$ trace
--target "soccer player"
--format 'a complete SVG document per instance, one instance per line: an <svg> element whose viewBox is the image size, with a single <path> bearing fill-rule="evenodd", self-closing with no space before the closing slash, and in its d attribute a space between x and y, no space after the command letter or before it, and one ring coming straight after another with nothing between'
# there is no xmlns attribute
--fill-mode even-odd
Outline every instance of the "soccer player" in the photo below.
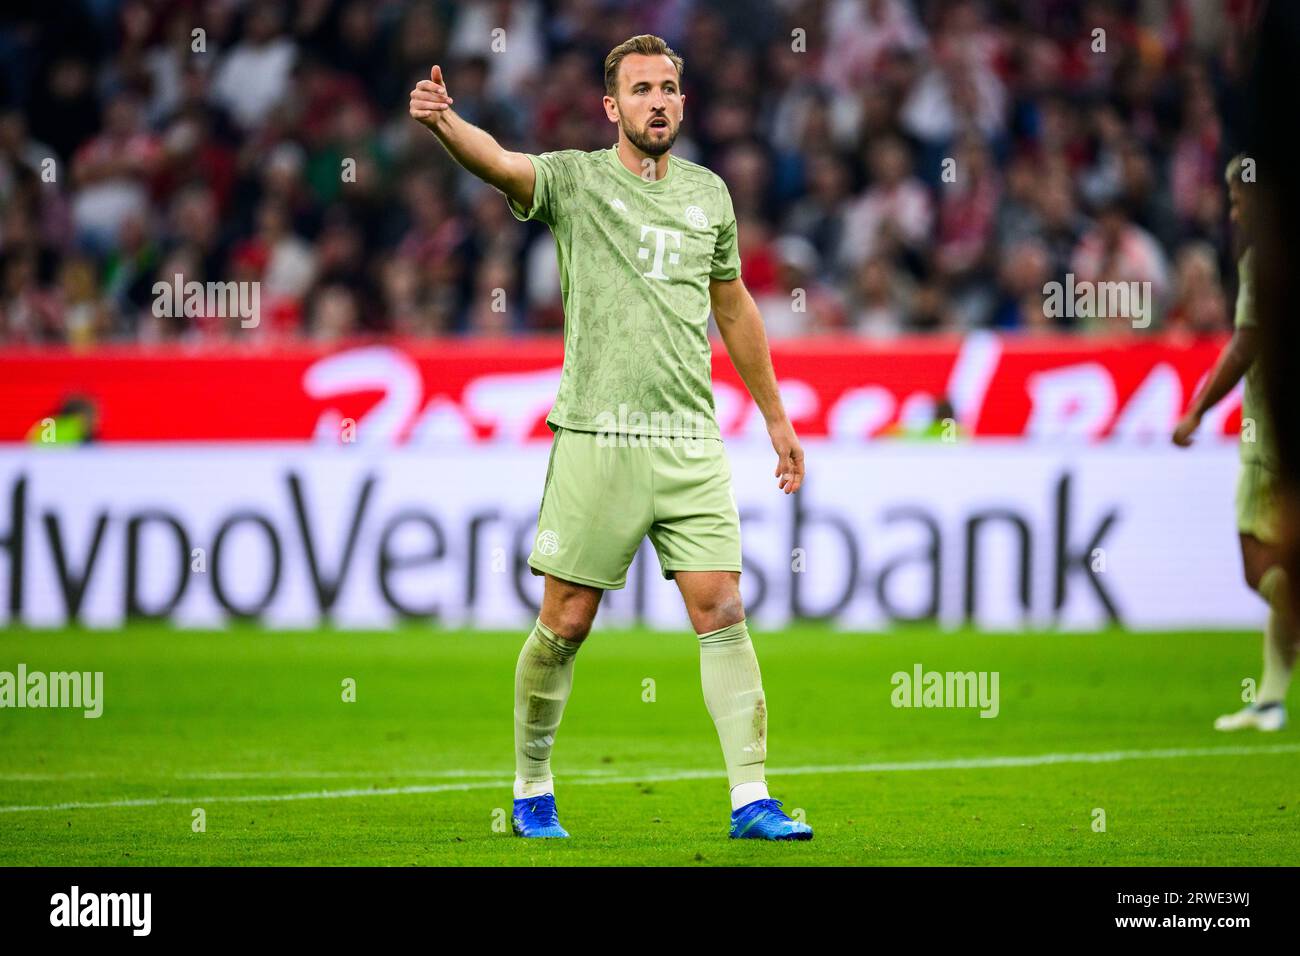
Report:
<svg viewBox="0 0 1300 956"><path fill-rule="evenodd" d="M1262 392L1261 363L1257 361L1258 329L1254 303L1254 271L1253 230L1256 226L1250 183L1242 182L1243 156L1231 159L1225 172L1232 220L1237 227L1239 244L1244 250L1238 262L1239 281L1234 333L1211 374L1172 436L1175 444L1188 447L1205 413L1225 396L1245 377L1240 445L1241 465L1236 495L1237 522L1246 581L1269 603L1269 613L1264 638L1263 671L1256 700L1237 712L1218 717L1215 729L1230 731L1252 727L1262 731L1278 731L1286 725L1285 701L1300 640L1300 635L1290 614L1287 575L1279 553L1278 464L1272 425Z"/></svg>
<svg viewBox="0 0 1300 956"><path fill-rule="evenodd" d="M550 755L571 686L575 656L590 629L604 590L623 588L630 563L648 533L666 578L675 579L699 642L703 696L719 736L731 789L731 838L811 839L812 828L787 816L765 787L767 709L739 589L741 558L738 514L714 409L707 321L711 309L727 350L767 425L774 450L779 491L796 493L804 478L804 454L780 399L760 313L741 279L735 215L727 188L717 174L670 154L683 118L682 61L661 38L641 34L615 47L606 58L604 110L618 131L618 142L607 149L526 154L509 151L456 114L439 65L410 94L410 115L431 130L458 164L504 193L515 218L545 222L557 241L565 319L563 371L548 424L554 433L530 567L545 578L541 611L517 662L514 703L516 770L513 830L524 837L567 837L557 818Z"/></svg>

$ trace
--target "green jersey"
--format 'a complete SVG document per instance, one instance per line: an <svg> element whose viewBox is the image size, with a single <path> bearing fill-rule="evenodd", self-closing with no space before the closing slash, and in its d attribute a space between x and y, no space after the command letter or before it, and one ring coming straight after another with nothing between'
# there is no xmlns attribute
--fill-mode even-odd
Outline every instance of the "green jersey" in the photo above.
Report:
<svg viewBox="0 0 1300 956"><path fill-rule="evenodd" d="M1242 462L1256 462L1274 472L1278 466L1271 420L1265 401L1262 364L1257 357L1246 373L1243 390L1240 451ZM1242 256L1238 264L1239 285L1236 302L1235 323L1236 328L1257 328L1254 292L1254 250L1249 248Z"/></svg>
<svg viewBox="0 0 1300 956"><path fill-rule="evenodd" d="M556 401L547 421L551 427L629 435L718 438L711 381L711 350L708 333L710 279L731 280L740 275L736 220L728 191L721 178L703 167L670 155L665 176L650 181L625 168L613 147L595 151L565 150L528 156L537 174L532 206L527 210L510 200L511 212L520 220L536 219L549 225L557 244L564 315L564 363Z"/></svg>

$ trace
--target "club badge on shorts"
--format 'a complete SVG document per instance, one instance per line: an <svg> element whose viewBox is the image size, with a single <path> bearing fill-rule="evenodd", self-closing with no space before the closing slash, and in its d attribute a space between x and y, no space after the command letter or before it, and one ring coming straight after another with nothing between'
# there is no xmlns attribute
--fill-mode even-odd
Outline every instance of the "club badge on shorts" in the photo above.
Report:
<svg viewBox="0 0 1300 956"><path fill-rule="evenodd" d="M553 555L558 552L560 546L558 536L553 530L544 530L537 536L536 546L538 553L545 556Z"/></svg>

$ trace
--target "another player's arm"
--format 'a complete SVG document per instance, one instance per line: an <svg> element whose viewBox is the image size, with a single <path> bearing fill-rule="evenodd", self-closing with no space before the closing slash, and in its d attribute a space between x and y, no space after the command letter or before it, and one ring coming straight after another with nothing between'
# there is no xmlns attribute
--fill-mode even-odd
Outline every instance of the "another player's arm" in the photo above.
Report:
<svg viewBox="0 0 1300 956"><path fill-rule="evenodd" d="M535 170L526 155L504 149L489 133L463 120L450 107L454 101L448 94L439 65L431 68L430 80L420 80L410 94L410 116L432 131L452 157L465 169L502 192L522 208L527 209L532 205L535 182Z"/></svg>
<svg viewBox="0 0 1300 956"><path fill-rule="evenodd" d="M1256 357L1258 344L1255 327L1247 325L1237 327L1228 345L1219 356L1213 371L1206 383L1196 396L1184 418L1179 422L1171 438L1175 444L1185 448L1191 444L1193 435L1198 428L1205 413L1230 393L1250 367Z"/></svg>
<svg viewBox="0 0 1300 956"><path fill-rule="evenodd" d="M760 311L738 275L732 280L710 279L710 299L717 326L733 363L764 418L778 461L775 474L780 480L779 487L788 494L798 490L804 478L804 453L782 403Z"/></svg>

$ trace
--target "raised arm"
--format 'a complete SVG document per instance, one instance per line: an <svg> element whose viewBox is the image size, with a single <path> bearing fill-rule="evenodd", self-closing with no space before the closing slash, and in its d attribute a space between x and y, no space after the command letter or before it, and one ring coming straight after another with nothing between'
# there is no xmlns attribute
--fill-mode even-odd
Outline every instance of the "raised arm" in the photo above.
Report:
<svg viewBox="0 0 1300 956"><path fill-rule="evenodd" d="M433 65L429 80L420 80L410 94L410 116L432 131L452 157L465 169L502 192L519 206L528 209L532 204L536 173L526 154L505 150L490 134L460 118L450 107L454 101L448 94L440 66Z"/></svg>
<svg viewBox="0 0 1300 956"><path fill-rule="evenodd" d="M760 312L740 277L729 280L711 279L710 284L710 299L717 326L733 363L764 418L778 461L775 474L779 479L779 488L789 494L798 490L804 478L804 452L782 404Z"/></svg>

